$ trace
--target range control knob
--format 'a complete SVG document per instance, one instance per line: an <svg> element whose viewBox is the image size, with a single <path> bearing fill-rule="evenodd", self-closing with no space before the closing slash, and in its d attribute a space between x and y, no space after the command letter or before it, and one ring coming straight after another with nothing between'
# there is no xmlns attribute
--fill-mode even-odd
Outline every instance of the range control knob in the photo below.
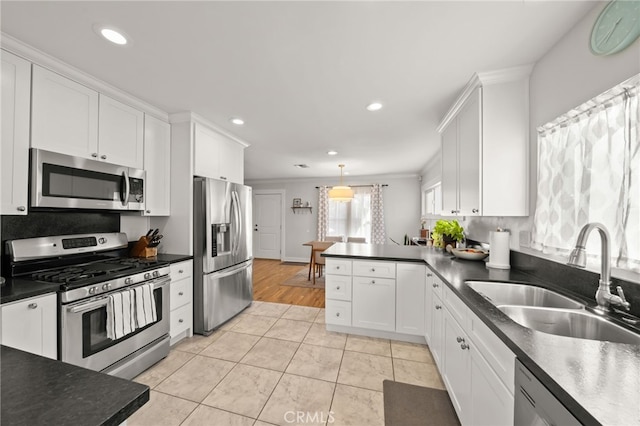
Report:
<svg viewBox="0 0 640 426"><path fill-rule="evenodd" d="M153 277L159 277L160 273L159 275L159 271L153 271Z"/></svg>
<svg viewBox="0 0 640 426"><path fill-rule="evenodd" d="M144 274L144 279L149 280L147 279L151 279L151 274L147 272L147 273Z"/></svg>
<svg viewBox="0 0 640 426"><path fill-rule="evenodd" d="M96 290L96 287L91 287L91 289L90 287L88 291L91 295L95 294Z"/></svg>
<svg viewBox="0 0 640 426"><path fill-rule="evenodd" d="M133 283L133 282L132 278L129 277L125 279L124 282L127 285L129 285Z"/></svg>
<svg viewBox="0 0 640 426"><path fill-rule="evenodd" d="M102 287L102 290L105 291L110 289L111 285L108 283L106 285L105 283Z"/></svg>
<svg viewBox="0 0 640 426"><path fill-rule="evenodd" d="M101 244L105 244L107 241L108 240L104 237L100 237L98 240L98 243Z"/></svg>

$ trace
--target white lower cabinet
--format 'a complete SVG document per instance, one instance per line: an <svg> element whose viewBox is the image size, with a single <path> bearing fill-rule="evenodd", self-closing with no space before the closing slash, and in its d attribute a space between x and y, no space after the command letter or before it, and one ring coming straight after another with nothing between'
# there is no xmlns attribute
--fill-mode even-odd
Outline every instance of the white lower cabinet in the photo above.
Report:
<svg viewBox="0 0 640 426"><path fill-rule="evenodd" d="M396 280L387 278L361 277L353 276L352 325L356 327L386 331L395 331L395 302Z"/></svg>
<svg viewBox="0 0 640 426"><path fill-rule="evenodd" d="M493 426L513 424L514 397L513 392L513 375L515 356L467 307L448 287L442 293L444 304L437 293L438 288L434 287L433 295L432 326L430 341L430 347L454 406L462 425L489 425Z"/></svg>
<svg viewBox="0 0 640 426"><path fill-rule="evenodd" d="M181 262L172 264L170 274L171 278L170 291L170 330L171 344L174 344L183 338L192 336L193 332L193 318L192 313L193 309L192 298L193 281L192 260L188 260Z"/></svg>
<svg viewBox="0 0 640 426"><path fill-rule="evenodd" d="M53 359L57 359L57 302L55 294L48 294L1 305L2 327L1 344Z"/></svg>
<svg viewBox="0 0 640 426"><path fill-rule="evenodd" d="M422 264L406 263L398 263L396 267L396 331L402 333L423 336L425 329L425 271L426 267Z"/></svg>
<svg viewBox="0 0 640 426"><path fill-rule="evenodd" d="M325 304L325 323L342 326L351 326L351 301L331 300L327 300Z"/></svg>

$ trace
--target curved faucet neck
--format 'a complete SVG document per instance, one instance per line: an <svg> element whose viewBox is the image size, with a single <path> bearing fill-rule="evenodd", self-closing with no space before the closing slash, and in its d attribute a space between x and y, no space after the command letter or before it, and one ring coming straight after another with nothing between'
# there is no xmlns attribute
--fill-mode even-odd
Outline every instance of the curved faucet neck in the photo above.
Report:
<svg viewBox="0 0 640 426"><path fill-rule="evenodd" d="M593 229L597 229L600 235L601 243L601 275L600 279L602 284L608 285L610 282L610 237L608 232L604 225L595 222L586 224L581 230L576 241L576 247L579 248L585 249L587 239Z"/></svg>

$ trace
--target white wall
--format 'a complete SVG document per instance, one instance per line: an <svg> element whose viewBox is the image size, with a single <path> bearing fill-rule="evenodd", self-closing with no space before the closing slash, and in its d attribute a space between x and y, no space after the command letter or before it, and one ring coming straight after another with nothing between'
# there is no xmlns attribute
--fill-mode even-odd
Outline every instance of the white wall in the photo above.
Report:
<svg viewBox="0 0 640 426"><path fill-rule="evenodd" d="M301 245L317 238L317 219L318 191L315 186L326 185L331 186L339 184L337 179L323 178L314 179L296 179L273 181L248 181L244 183L256 190L285 190L285 213L284 236L285 240L283 259L289 261L308 261L309 255L309 247ZM384 190L385 219L387 235L402 244L405 234L412 236L419 236L420 220L420 183L417 176L368 176L364 177L345 177L345 183L350 185L379 183L388 185ZM293 213L291 207L293 198L301 198L303 202L309 201L313 208L311 214L304 212Z"/></svg>
<svg viewBox="0 0 640 426"><path fill-rule="evenodd" d="M599 57L592 54L588 46L592 27L600 12L608 2L599 2L576 26L571 29L535 64L530 81L530 138L531 142L530 157L530 216L523 218L471 218L464 221L465 229L470 237L477 240L488 242L489 232L499 226L511 229L511 249L526 251L536 203L537 167L537 127L542 125L640 72L640 39L635 41L628 49L610 56Z"/></svg>

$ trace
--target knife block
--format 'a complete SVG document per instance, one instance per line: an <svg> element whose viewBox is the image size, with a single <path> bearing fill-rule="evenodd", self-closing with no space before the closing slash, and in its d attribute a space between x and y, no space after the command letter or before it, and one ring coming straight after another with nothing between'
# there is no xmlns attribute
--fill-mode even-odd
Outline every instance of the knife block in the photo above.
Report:
<svg viewBox="0 0 640 426"><path fill-rule="evenodd" d="M144 258L155 257L157 256L157 247L148 247L150 241L146 236L142 236L136 243L130 252L131 256Z"/></svg>

